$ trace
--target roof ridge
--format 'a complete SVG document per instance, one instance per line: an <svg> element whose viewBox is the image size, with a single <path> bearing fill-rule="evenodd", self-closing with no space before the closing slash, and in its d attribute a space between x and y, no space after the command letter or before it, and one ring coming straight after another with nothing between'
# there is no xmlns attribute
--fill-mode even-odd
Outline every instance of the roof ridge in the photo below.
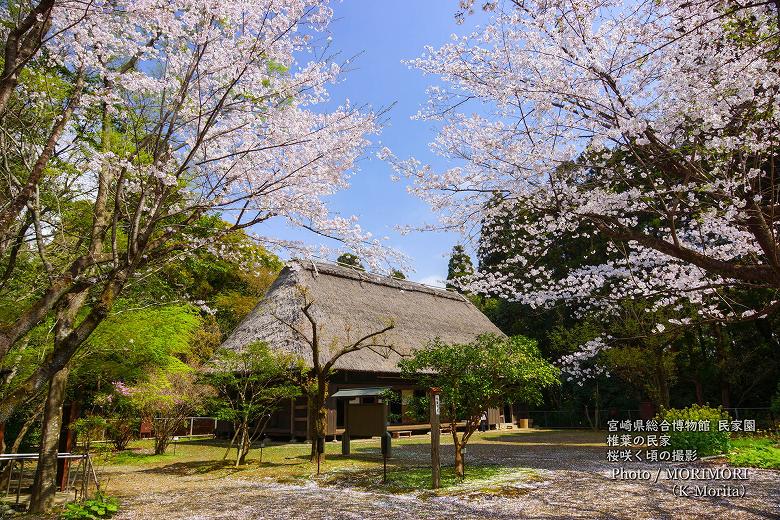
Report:
<svg viewBox="0 0 780 520"><path fill-rule="evenodd" d="M345 278L372 283L402 290L407 290L436 295L450 299L470 303L469 299L460 293L451 289L432 286L426 284L405 279L400 279L341 263L318 260L292 258L286 265L297 264L304 269L313 272L315 277L324 273Z"/></svg>

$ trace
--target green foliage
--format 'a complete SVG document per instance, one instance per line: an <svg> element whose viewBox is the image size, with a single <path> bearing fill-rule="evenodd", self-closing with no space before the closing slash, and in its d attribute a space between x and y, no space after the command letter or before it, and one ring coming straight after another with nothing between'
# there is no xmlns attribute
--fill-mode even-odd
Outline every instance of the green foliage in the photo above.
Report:
<svg viewBox="0 0 780 520"><path fill-rule="evenodd" d="M220 333L217 343L233 330L240 320L249 313L275 279L283 264L277 257L258 245L244 231L235 231L220 237L212 248L201 248L182 258L171 261L146 274L142 282L128 288L125 297L136 305L159 305L166 302L197 300L212 310ZM193 231L195 236L206 239L229 225L217 216L201 217ZM219 257L212 251L220 251ZM206 358L210 357L211 352L207 352Z"/></svg>
<svg viewBox="0 0 780 520"><path fill-rule="evenodd" d="M701 427L694 431L676 431L672 428L669 429L670 443L669 449L678 450L696 450L698 457L720 454L729 452L730 431L718 431L718 420L729 420L729 414L721 408L713 408L705 406L693 405L687 408L662 410L657 420L665 420L671 424L674 421L709 421L709 431L701 431Z"/></svg>
<svg viewBox="0 0 780 520"><path fill-rule="evenodd" d="M131 384L145 379L151 368L169 371L186 370L185 362L190 357L192 341L197 330L201 327L202 319L195 307L185 304L172 304L170 305L125 310L114 314L101 323L88 340L89 356L80 363L79 370L86 379L98 376L108 383L118 380Z"/></svg>
<svg viewBox="0 0 780 520"><path fill-rule="evenodd" d="M636 408L640 401L649 399L660 405L681 407L693 403L718 402L724 406L767 407L780 379L780 343L775 332L780 325L780 315L730 324L699 324L695 306L670 308L654 306L655 301L638 299L624 303L620 313L583 316L573 305L564 303L548 308L535 308L494 295L474 295L470 299L507 335L519 334L536 339L544 356L555 361L597 336L609 336L610 350L592 361L605 369L613 376L592 381L566 382L559 391L548 392L545 408L562 408L580 414L585 407L628 409ZM507 275L514 285L521 290L536 287L538 278L528 266L515 263L511 259L524 251L528 242L537 239L524 230L522 224L537 222L546 217L497 193L487 203L477 254L481 273L500 272ZM534 263L551 272L554 278L564 278L572 270L608 262L622 254L622 248L608 248L609 241L599 234L576 232L557 240ZM758 308L771 304L775 293L757 290L729 290L723 293L733 307ZM613 167L622 168L636 159L619 151L608 159ZM670 326L669 319L692 321L689 326ZM645 179L632 178L631 183L645 185L654 181L649 176ZM666 329L660 333L655 327L665 323ZM661 222L647 222L655 228ZM599 398L593 395L597 383Z"/></svg>
<svg viewBox="0 0 780 520"><path fill-rule="evenodd" d="M731 448L728 455L729 463L738 466L744 466L780 470L780 438L776 435L772 436L760 437L742 437L731 440Z"/></svg>
<svg viewBox="0 0 780 520"><path fill-rule="evenodd" d="M146 381L136 386L131 389L129 398L132 404L145 416L153 417L160 416L170 416L181 414L178 410L183 407L189 413L203 409L203 399L208 396L209 392L204 386L195 382L193 372L181 372L169 373L161 372L156 374Z"/></svg>
<svg viewBox="0 0 780 520"><path fill-rule="evenodd" d="M473 265L470 257L465 251L464 247L461 245L456 245L453 248L448 264L447 282L455 282L460 279L472 275L474 271ZM447 283L447 288L460 290L457 283Z"/></svg>
<svg viewBox="0 0 780 520"><path fill-rule="evenodd" d="M105 418L98 415L89 415L77 419L70 424L70 428L77 436L78 440L84 444L86 453L90 451L90 446L92 441L102 436L108 424Z"/></svg>
<svg viewBox="0 0 780 520"><path fill-rule="evenodd" d="M236 465L243 464L254 440L264 429L273 412L286 400L299 396L302 390L294 383L304 377L308 370L300 360L291 354L272 351L265 343L257 342L247 346L244 350L238 352L228 349L219 350L209 365L205 368L202 380L216 389L216 395L209 400L213 416L233 423L238 443Z"/></svg>
<svg viewBox="0 0 780 520"><path fill-rule="evenodd" d="M417 351L413 357L398 362L403 376L416 381L423 387L439 387L444 405L450 419L463 418L477 422L479 417L490 407L496 407L508 402L535 404L542 401L542 389L558 384L559 370L542 358L534 341L518 336L505 339L494 335L485 334L468 344L448 344L435 340L422 350Z"/></svg>
<svg viewBox="0 0 780 520"><path fill-rule="evenodd" d="M776 416L780 416L780 383L778 383L777 390L774 395L771 402L770 407L771 412Z"/></svg>
<svg viewBox="0 0 780 520"><path fill-rule="evenodd" d="M301 389L295 383L303 378L308 370L301 360L291 354L272 351L265 343L257 342L249 345L239 352L228 349L220 349L205 370L202 380L216 389L216 396L210 399L212 414L217 418L232 422L236 432L234 440L238 440L236 462L236 466L244 464L253 442L264 430L273 412L286 400L296 397L301 394Z"/></svg>
<svg viewBox="0 0 780 520"><path fill-rule="evenodd" d="M405 280L407 279L405 274L399 270L395 269L394 269L390 271L390 276L395 279L401 280Z"/></svg>
<svg viewBox="0 0 780 520"><path fill-rule="evenodd" d="M360 258L354 254L348 253L344 253L337 258L336 262L341 265L350 266L358 270L364 271L365 269L361 262Z"/></svg>
<svg viewBox="0 0 780 520"><path fill-rule="evenodd" d="M96 410L106 420L106 426L105 430L106 436L111 442L116 450L122 450L126 449L130 441L134 439L140 428L140 412L134 405L129 396L129 389L122 381L115 381L111 388L111 392L97 394L93 400Z"/></svg>
<svg viewBox="0 0 780 520"><path fill-rule="evenodd" d="M64 511L60 517L63 520L93 520L113 517L119 510L119 501L113 497L109 497L99 492L93 498L80 502L74 502L67 504Z"/></svg>
<svg viewBox="0 0 780 520"><path fill-rule="evenodd" d="M406 401L406 416L416 422L425 423L429 421L430 417L430 398L426 395L424 396L409 396Z"/></svg>
<svg viewBox="0 0 780 520"><path fill-rule="evenodd" d="M115 450L119 451L127 449L128 445L136 436L140 429L141 421L140 417L131 417L113 416L107 422L106 435L111 442Z"/></svg>
<svg viewBox="0 0 780 520"><path fill-rule="evenodd" d="M239 352L229 349L219 349L213 359L205 368L202 381L215 388L218 393L209 400L211 413L219 419L235 422L246 418L250 423L273 411L281 401L300 395L300 389L292 382L301 371L305 370L293 355L272 351L265 343L255 342Z"/></svg>

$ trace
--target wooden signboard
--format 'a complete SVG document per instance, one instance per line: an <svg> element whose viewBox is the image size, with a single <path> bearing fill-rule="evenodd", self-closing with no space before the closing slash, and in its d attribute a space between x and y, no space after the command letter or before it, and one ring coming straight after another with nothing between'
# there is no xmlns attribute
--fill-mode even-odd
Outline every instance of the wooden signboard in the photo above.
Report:
<svg viewBox="0 0 780 520"><path fill-rule="evenodd" d="M370 437L381 436L386 432L387 410L385 403L372 403L368 404L347 404L347 428L350 437L361 436Z"/></svg>

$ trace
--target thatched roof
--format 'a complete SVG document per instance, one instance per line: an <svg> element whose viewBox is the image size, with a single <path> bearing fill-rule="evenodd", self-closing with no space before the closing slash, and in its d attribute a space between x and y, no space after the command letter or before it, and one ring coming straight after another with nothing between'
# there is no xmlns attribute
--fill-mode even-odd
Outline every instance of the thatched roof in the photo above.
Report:
<svg viewBox="0 0 780 520"><path fill-rule="evenodd" d="M468 299L457 293L366 272L343 266L309 261L291 261L281 272L260 303L237 327L223 345L238 350L255 341L266 341L271 347L300 355L311 365L311 349L307 342L287 324L292 325L311 339L311 326L301 310L306 297L313 302L310 311L318 325L321 349L336 351L366 335L379 331L392 321L394 328L374 340L375 344L391 346L393 350L378 346L343 355L334 367L343 370L378 372L398 372L399 353L407 356L436 337L448 343L466 343L483 333L503 334ZM323 352L322 360L331 357ZM300 287L305 288L305 297Z"/></svg>

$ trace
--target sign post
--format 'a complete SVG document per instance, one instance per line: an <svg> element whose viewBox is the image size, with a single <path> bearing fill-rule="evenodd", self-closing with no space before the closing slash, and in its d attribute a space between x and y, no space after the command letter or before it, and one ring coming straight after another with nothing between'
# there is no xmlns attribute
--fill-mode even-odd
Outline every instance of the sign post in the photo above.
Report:
<svg viewBox="0 0 780 520"><path fill-rule="evenodd" d="M391 453L391 435L389 432L385 432L381 438L381 449L383 456L383 483L386 483L387 460Z"/></svg>
<svg viewBox="0 0 780 520"><path fill-rule="evenodd" d="M440 486L440 457L439 453L440 439L440 424L439 420L440 412L440 390L437 388L431 388L429 392L430 402L431 449L432 473L432 488L437 490Z"/></svg>
<svg viewBox="0 0 780 520"><path fill-rule="evenodd" d="M260 439L260 461L258 462L262 463L263 457L263 450L266 444L266 434L262 432Z"/></svg>

